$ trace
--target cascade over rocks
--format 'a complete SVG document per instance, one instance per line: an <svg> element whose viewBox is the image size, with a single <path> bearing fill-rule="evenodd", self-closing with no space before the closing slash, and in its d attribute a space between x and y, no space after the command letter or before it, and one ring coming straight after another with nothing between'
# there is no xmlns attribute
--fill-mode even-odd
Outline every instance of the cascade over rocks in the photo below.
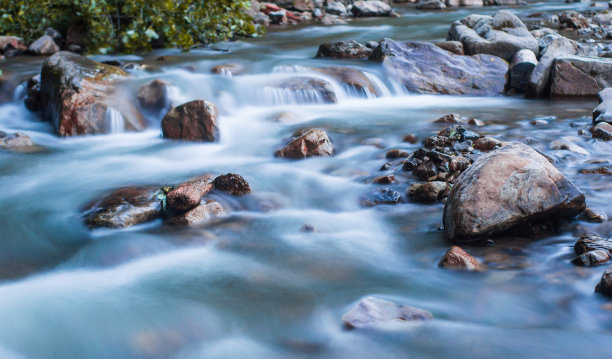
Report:
<svg viewBox="0 0 612 359"><path fill-rule="evenodd" d="M56 133L60 136L69 136L107 133L111 131L106 114L112 108L122 114L125 129L131 131L137 131L145 129L145 124L141 114L135 105L135 99L125 94L118 92L116 86L117 82L128 79L128 74L120 68L99 63L71 52L61 51L46 59L43 65L41 74L40 97L42 106L43 118L54 125Z"/></svg>
<svg viewBox="0 0 612 359"><path fill-rule="evenodd" d="M457 180L448 197L444 210L443 220L445 233L448 238L455 241L466 241L500 233L522 224L536 222L545 219L576 216L585 209L585 197L576 187L543 156L524 144L512 142L477 159Z"/></svg>
<svg viewBox="0 0 612 359"><path fill-rule="evenodd" d="M504 93L508 71L508 64L502 59L496 56L480 54L471 56L464 56L456 55L444 50L433 44L422 42L399 42L389 39L383 39L370 58L371 60L382 61L387 72L392 76L397 78L410 91L421 93L460 94L484 96L500 95Z"/></svg>
<svg viewBox="0 0 612 359"><path fill-rule="evenodd" d="M161 124L163 137L168 139L193 141L214 142L219 139L218 118L218 111L216 107L212 102L201 100L194 100L173 108L164 117Z"/></svg>
<svg viewBox="0 0 612 359"><path fill-rule="evenodd" d="M494 16L480 15L471 15L452 24L446 40L453 40L462 42L464 47L465 53L469 55L480 54L488 54L497 56L502 58L509 62L519 50L526 49L530 50L537 55L539 52L538 42L529 31L526 25L515 15L509 11L504 10L497 12Z"/></svg>

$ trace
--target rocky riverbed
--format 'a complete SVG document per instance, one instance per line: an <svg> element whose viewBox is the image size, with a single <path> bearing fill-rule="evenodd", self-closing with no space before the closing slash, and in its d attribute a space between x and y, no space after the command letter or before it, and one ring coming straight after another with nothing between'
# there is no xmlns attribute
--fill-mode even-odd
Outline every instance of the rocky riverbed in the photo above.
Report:
<svg viewBox="0 0 612 359"><path fill-rule="evenodd" d="M526 357L607 356L612 312L611 238L612 110L611 14L604 4L495 2L276 1L254 4L255 20L272 23L266 37L219 44L185 53L167 49L139 55L84 56L41 40L36 46L4 38L0 91L0 182L1 188L0 319L0 356L9 358L120 357L138 358L247 357Z"/></svg>

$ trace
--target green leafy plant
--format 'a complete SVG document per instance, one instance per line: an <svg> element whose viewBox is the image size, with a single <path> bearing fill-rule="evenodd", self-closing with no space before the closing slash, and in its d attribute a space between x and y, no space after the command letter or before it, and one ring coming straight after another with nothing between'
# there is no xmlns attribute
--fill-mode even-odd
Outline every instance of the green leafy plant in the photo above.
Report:
<svg viewBox="0 0 612 359"><path fill-rule="evenodd" d="M187 49L198 45L227 40L239 36L256 36L264 30L254 25L251 18L244 12L250 5L250 1L238 0L33 0L0 0L0 7L3 11L0 17L0 34L21 36L27 42L31 42L43 34L46 28L52 27L64 35L76 34L82 37L89 52L96 53L104 53L112 51L129 52L150 50L154 47L175 47Z"/></svg>
<svg viewBox="0 0 612 359"><path fill-rule="evenodd" d="M154 193L154 197L161 202L160 203L162 210L165 214L167 211L167 194L176 188L173 186L164 186L159 189Z"/></svg>

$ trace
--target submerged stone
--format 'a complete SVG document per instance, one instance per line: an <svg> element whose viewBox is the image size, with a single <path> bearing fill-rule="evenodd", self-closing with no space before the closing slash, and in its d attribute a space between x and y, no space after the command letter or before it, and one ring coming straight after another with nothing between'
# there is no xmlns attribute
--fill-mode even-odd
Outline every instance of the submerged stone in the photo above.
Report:
<svg viewBox="0 0 612 359"><path fill-rule="evenodd" d="M342 320L346 329L358 329L370 327L374 327L388 324L417 321L424 321L433 319L433 315L430 312L417 308L395 303L390 301L373 297L366 297L358 302L355 306L342 316Z"/></svg>

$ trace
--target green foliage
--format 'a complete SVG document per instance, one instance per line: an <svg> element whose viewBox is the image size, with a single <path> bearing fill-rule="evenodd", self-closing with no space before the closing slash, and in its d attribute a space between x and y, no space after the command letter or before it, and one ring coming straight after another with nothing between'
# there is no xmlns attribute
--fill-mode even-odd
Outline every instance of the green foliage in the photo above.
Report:
<svg viewBox="0 0 612 359"><path fill-rule="evenodd" d="M21 36L29 43L42 35L47 27L51 27L66 35L69 29L74 33L82 35L84 43L90 53L104 53L112 51L131 52L165 46L186 49L202 44L227 40L237 36L251 36L259 34L262 30L254 25L251 18L244 12L249 6L249 0L29 0L0 0L0 7L3 11L0 20L0 34Z"/></svg>
<svg viewBox="0 0 612 359"><path fill-rule="evenodd" d="M160 201L160 204L164 213L167 212L167 194L176 188L173 186L164 186L155 192L154 195L155 198Z"/></svg>

